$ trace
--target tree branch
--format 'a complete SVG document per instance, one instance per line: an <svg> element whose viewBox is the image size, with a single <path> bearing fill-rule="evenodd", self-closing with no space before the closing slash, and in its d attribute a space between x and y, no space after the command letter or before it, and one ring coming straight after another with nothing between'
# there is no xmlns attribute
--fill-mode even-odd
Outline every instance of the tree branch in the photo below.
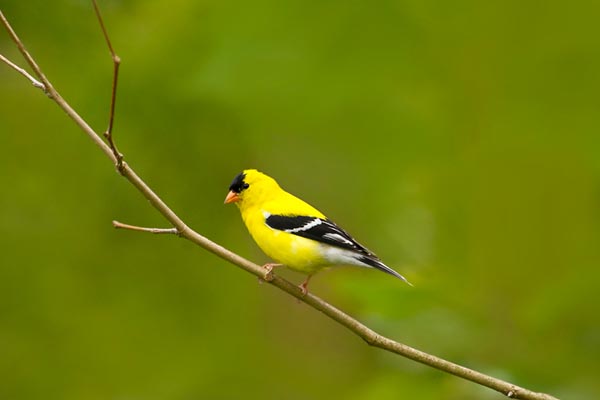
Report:
<svg viewBox="0 0 600 400"><path fill-rule="evenodd" d="M166 204L126 163L122 162L121 173L152 205L162 215L172 224L173 229L144 228L113 222L114 227L154 233L173 233L185 238L225 260L262 279L326 315L366 341L369 345L383 349L437 369L495 390L511 398L533 400L557 400L552 395L534 392L418 350L383 336L330 304L311 293L304 295L298 286L272 273L252 262L215 243L188 227L178 215L169 208ZM100 137L55 90L24 46L0 10L0 20L36 75L45 87L49 97L68 115L85 134L89 136L113 163L119 163L118 154L113 147L104 143ZM111 109L114 106L114 91L116 87L116 72L113 84L113 96ZM107 44L111 45L107 37ZM111 47L111 54L115 55Z"/></svg>
<svg viewBox="0 0 600 400"><path fill-rule="evenodd" d="M113 127L115 109L119 69L121 61L120 57L115 53L102 17L96 0L92 0L93 6L107 45L109 49L113 63L113 76L110 108L109 117L109 121L107 129L104 133L104 135L116 159L116 166L119 173L123 174L123 154L119 152L114 142L112 131Z"/></svg>
<svg viewBox="0 0 600 400"><path fill-rule="evenodd" d="M179 231L175 228L155 228L141 227L122 223L113 219L112 225L117 229L123 229L141 232L146 232L156 234L172 234L179 235Z"/></svg>
<svg viewBox="0 0 600 400"><path fill-rule="evenodd" d="M33 85L35 87L41 89L45 91L45 87L43 83L42 83L37 80L32 76L24 69L20 67L12 62L7 58L1 54L0 55L0 60L5 63L28 79Z"/></svg>

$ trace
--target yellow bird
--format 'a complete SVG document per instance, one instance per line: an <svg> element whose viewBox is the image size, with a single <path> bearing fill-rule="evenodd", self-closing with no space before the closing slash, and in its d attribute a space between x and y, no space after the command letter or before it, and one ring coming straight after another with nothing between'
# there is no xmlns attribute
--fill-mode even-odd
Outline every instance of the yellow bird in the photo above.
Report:
<svg viewBox="0 0 600 400"><path fill-rule="evenodd" d="M263 266L270 272L275 266L283 265L308 275L306 279L299 287L306 295L308 283L313 274L326 267L337 265L349 265L374 268L392 275L411 285L403 276L387 266L374 254L355 240L347 233L315 208L282 189L274 179L254 169L247 169L236 176L230 186L224 204L236 203L246 226L254 240L263 251L279 264L270 263Z"/></svg>

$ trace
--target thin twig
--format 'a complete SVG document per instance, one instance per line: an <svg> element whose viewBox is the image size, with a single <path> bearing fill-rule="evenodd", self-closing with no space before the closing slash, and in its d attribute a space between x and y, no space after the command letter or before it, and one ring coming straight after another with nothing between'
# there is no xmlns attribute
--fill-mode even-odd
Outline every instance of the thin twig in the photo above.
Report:
<svg viewBox="0 0 600 400"><path fill-rule="evenodd" d="M273 276L269 283L319 311L348 329L371 345L402 356L440 370L498 391L511 398L531 400L557 400L552 395L534 392L507 382L434 356L380 335L365 325L311 293L304 295L296 285L278 276ZM124 162L122 168L122 174L152 205L159 212L169 221L180 235L203 248L256 276L266 280L269 272L264 268L247 260L201 235L187 226L180 217L171 210L164 201ZM55 90L26 50L0 11L0 19L36 74L49 91L49 96L94 141L111 161L116 162L117 158L110 146L103 142L97 134Z"/></svg>
<svg viewBox="0 0 600 400"><path fill-rule="evenodd" d="M24 69L20 67L1 54L0 55L0 60L2 61L21 74L25 77L32 83L34 87L41 89L45 92L45 85L37 80Z"/></svg>
<svg viewBox="0 0 600 400"><path fill-rule="evenodd" d="M0 9L0 21L7 31L9 35L37 77L44 85L46 95L52 100L79 126L84 130L93 141L105 154L114 164L117 161L115 156L110 148L104 143L99 135L70 107L64 107L63 104L68 104L53 87L49 80L45 76L36 62L26 49L24 45Z"/></svg>
<svg viewBox="0 0 600 400"><path fill-rule="evenodd" d="M113 133L113 127L115 111L116 100L119 69L121 61L120 57L116 54L112 45L96 0L92 0L92 1L97 18L107 45L109 49L113 63L113 77L111 95L111 99L109 115L109 121L107 129L103 134L115 156L117 169L123 176L123 154L119 152L114 142Z"/></svg>
<svg viewBox="0 0 600 400"><path fill-rule="evenodd" d="M0 9L0 20L5 27L9 35L31 68L34 72L38 79L44 85L45 91L48 97L53 98L54 94L53 88L49 81L48 81L35 61L26 49L23 43L17 35L8 21Z"/></svg>
<svg viewBox="0 0 600 400"><path fill-rule="evenodd" d="M146 232L156 234L172 234L179 235L177 228L158 228L142 227L133 225L125 224L115 220L112 221L113 226L117 229L123 229L135 231Z"/></svg>

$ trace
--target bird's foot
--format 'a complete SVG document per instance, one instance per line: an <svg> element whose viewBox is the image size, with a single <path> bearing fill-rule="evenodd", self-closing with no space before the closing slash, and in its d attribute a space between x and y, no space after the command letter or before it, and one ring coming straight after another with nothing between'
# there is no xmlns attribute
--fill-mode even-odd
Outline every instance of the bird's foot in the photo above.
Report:
<svg viewBox="0 0 600 400"><path fill-rule="evenodd" d="M297 286L300 288L302 295L302 297L306 296L308 292L307 286L305 283L305 282Z"/></svg>
<svg viewBox="0 0 600 400"><path fill-rule="evenodd" d="M308 275L305 281L298 286L300 288L302 295L302 297L306 296L308 292L307 286L312 275Z"/></svg>
<svg viewBox="0 0 600 400"><path fill-rule="evenodd" d="M259 278L259 283L266 282L271 282L274 278L273 274L272 272L274 268L282 266L284 264L272 263L268 263L262 266L266 270L266 272L264 276L265 277Z"/></svg>

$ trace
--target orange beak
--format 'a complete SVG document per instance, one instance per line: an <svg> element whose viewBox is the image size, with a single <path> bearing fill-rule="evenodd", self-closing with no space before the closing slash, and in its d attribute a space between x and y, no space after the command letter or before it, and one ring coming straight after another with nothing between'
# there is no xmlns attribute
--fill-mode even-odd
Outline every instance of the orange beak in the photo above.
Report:
<svg viewBox="0 0 600 400"><path fill-rule="evenodd" d="M240 198L237 193L236 193L233 191L229 191L225 199L224 204L227 204L237 202L241 199Z"/></svg>

